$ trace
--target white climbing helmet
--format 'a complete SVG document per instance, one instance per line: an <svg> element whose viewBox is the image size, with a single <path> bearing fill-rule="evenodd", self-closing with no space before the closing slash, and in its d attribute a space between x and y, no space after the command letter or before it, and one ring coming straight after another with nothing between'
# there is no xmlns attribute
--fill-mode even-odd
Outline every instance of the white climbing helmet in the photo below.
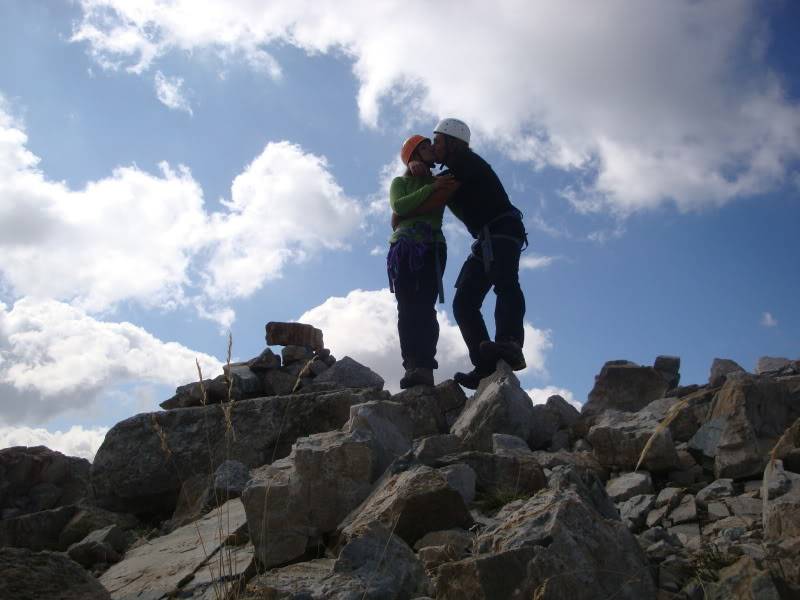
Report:
<svg viewBox="0 0 800 600"><path fill-rule="evenodd" d="M453 118L445 118L440 120L434 129L434 133L442 133L456 138L463 141L467 144L469 144L470 138L470 129L463 121Z"/></svg>

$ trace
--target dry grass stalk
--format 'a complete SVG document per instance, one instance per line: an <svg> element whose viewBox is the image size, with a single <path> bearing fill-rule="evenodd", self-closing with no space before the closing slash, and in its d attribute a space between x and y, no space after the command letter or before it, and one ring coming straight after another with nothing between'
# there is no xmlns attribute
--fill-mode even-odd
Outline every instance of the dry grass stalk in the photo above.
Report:
<svg viewBox="0 0 800 600"><path fill-rule="evenodd" d="M397 525L399 521L399 516L394 522L391 531L390 531L375 570L370 576L365 584L364 593L361 600L365 600L369 591L369 587L374 577L380 569L380 567L384 560L388 547Z"/></svg>
<svg viewBox="0 0 800 600"><path fill-rule="evenodd" d="M680 413L680 411L688 405L688 399L683 399L673 404L670 408L662 421L657 426L652 434L647 441L638 459L634 472L638 471L638 470L645 458L657 436L661 434L677 417Z"/></svg>
<svg viewBox="0 0 800 600"><path fill-rule="evenodd" d="M315 356L308 361L306 363L303 367L298 374L297 378L292 390L292 394L296 392L301 382L301 378L305 376L309 373L311 364L318 358Z"/></svg>
<svg viewBox="0 0 800 600"><path fill-rule="evenodd" d="M159 438L161 446L162 451L164 452L168 459L172 459L172 453L167 442L166 435L162 428L158 422L155 413L151 413L151 420L153 428Z"/></svg>
<svg viewBox="0 0 800 600"><path fill-rule="evenodd" d="M233 405L232 394L232 390L233 380L230 369L231 363L232 341L232 335L229 331L228 335L228 339L226 363L227 398L227 402L221 405L226 425L226 436L230 434L235 442L236 440L236 434L232 422L231 414Z"/></svg>
<svg viewBox="0 0 800 600"><path fill-rule="evenodd" d="M196 359L196 366L198 374L200 389L201 387L201 402L203 406L207 406L207 394L205 386L202 372L201 367L197 358Z"/></svg>

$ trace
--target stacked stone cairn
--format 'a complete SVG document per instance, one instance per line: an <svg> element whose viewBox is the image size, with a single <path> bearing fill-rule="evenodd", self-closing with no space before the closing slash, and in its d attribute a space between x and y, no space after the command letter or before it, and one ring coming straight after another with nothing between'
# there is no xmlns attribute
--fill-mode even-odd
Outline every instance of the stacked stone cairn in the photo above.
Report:
<svg viewBox="0 0 800 600"><path fill-rule="evenodd" d="M377 374L349 357L335 360L323 345L321 331L300 323L269 323L266 344L284 346L280 356L268 349L250 361L227 365L220 377L179 387L160 412L138 414L111 428L92 465L39 447L0 450L0 598L232 599L607 599L798 598L800 588L800 361L763 357L752 374L729 360L714 359L707 384L680 386L679 358L662 356L651 367L617 360L605 363L581 412L558 395L535 407L510 368L502 360L469 399L452 380L390 394Z"/></svg>

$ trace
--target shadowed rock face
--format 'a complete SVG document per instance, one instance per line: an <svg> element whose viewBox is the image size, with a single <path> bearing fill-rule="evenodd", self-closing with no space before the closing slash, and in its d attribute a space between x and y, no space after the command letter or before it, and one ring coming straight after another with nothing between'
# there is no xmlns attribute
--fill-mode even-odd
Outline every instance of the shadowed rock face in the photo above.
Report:
<svg viewBox="0 0 800 600"><path fill-rule="evenodd" d="M221 406L194 407L159 413L145 413L120 422L109 431L92 464L92 481L98 505L111 510L145 515L171 513L174 509L182 480L196 473L211 472L226 459L237 460L251 469L288 455L293 441L304 435L338 429L348 420L351 405L387 398L389 394L373 390L343 391L254 399L232 403L231 421L236 438L229 434ZM164 448L158 430L162 431L168 454Z"/></svg>
<svg viewBox="0 0 800 600"><path fill-rule="evenodd" d="M63 554L47 552L37 552L16 548L0 548L0 598L18 600L41 600L45 599L74 600L110 600L111 597L106 589L93 577L76 563Z"/></svg>

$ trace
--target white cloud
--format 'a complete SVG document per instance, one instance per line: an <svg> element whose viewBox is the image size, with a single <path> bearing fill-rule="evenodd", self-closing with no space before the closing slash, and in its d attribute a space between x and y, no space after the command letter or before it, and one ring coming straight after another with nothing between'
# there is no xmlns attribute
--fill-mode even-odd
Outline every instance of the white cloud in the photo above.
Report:
<svg viewBox="0 0 800 600"><path fill-rule="evenodd" d="M216 245L209 262L205 291L211 298L220 299L249 296L266 281L280 277L287 262L300 262L321 249L341 249L346 247L350 237L360 226L362 209L357 202L346 195L330 173L326 159L303 151L299 146L286 142L268 143L263 152L233 181L232 200L224 203L228 212L212 214L209 231Z"/></svg>
<svg viewBox="0 0 800 600"><path fill-rule="evenodd" d="M551 265L554 260L556 260L556 257L527 254L521 257L519 266L521 270L532 270L545 268Z"/></svg>
<svg viewBox="0 0 800 600"><path fill-rule="evenodd" d="M580 411L582 407L581 403L574 399L574 395L569 389L552 386L548 386L541 388L532 388L525 391L531 399L533 404L545 404L550 396L558 395L565 399L570 404Z"/></svg>
<svg viewBox="0 0 800 600"><path fill-rule="evenodd" d="M27 149L27 137L22 127L12 119L0 95L0 253L0 282L9 288L13 297L55 298L94 313L113 311L120 302L134 300L145 306L171 309L191 302L201 315L229 326L235 315L225 303L232 298L248 296L272 279L279 278L287 264L298 263L326 249L343 249L360 226L362 207L346 195L330 173L326 159L303 151L300 147L286 142L270 142L232 183L231 200L223 203L226 210L210 214L205 210L202 190L186 166L175 169L162 162L160 175L152 175L136 167L119 167L108 177L88 183L82 190L71 190L65 183L50 181L38 167L39 159Z"/></svg>
<svg viewBox="0 0 800 600"><path fill-rule="evenodd" d="M289 43L311 53L335 52L351 58L359 86L356 100L363 122L376 126L384 102L401 102L413 123L447 114L460 116L473 126L477 143L492 141L514 159L579 171L586 182L576 197L595 199L584 210L609 209L623 215L671 200L683 210L723 204L737 197L764 191L786 180L789 164L800 156L800 107L788 100L778 77L764 61L768 37L756 0L713 2L643 0L639 2L587 2L567 6L543 0L508 0L493 4L465 2L454 12L449 4L382 2L366 11L357 0L337 2L254 3L244 0L218 5L182 0L170 1L82 0L83 17L74 34L103 66L141 72L158 56L172 49L209 48L246 58L269 44ZM407 48L431 59L409 62Z"/></svg>
<svg viewBox="0 0 800 600"><path fill-rule="evenodd" d="M41 428L19 427L6 427L0 426L0 449L15 446L37 446L41 445L60 452L68 456L80 457L92 461L109 428L93 428L85 429L81 426L72 426L69 430L52 432Z"/></svg>
<svg viewBox="0 0 800 600"><path fill-rule="evenodd" d="M190 115L194 115L191 106L183 91L184 78L176 77L167 77L160 70L155 74L155 87L158 100L171 109L187 112Z"/></svg>
<svg viewBox="0 0 800 600"><path fill-rule="evenodd" d="M762 316L761 323L762 326L770 328L778 326L778 321L773 316L770 312L764 312Z"/></svg>
<svg viewBox="0 0 800 600"><path fill-rule="evenodd" d="M178 343L161 341L140 327L125 322L117 323L96 320L77 308L52 300L40 301L21 299L9 310L0 302L0 423L43 422L59 414L90 405L102 390L127 382L157 383L175 386L197 380L195 358L199 361L206 377L221 373L222 363L212 356L194 351ZM137 396L146 395L146 390L140 386Z"/></svg>
<svg viewBox="0 0 800 600"><path fill-rule="evenodd" d="M370 251L370 255L373 256L382 256L386 254L387 250L387 248L382 246L376 245Z"/></svg>
<svg viewBox="0 0 800 600"><path fill-rule="evenodd" d="M323 331L326 344L338 358L348 355L377 372L385 379L387 388L394 392L399 391L399 381L403 374L397 326L397 311L395 297L386 289L375 291L354 290L344 297L332 297L299 317L298 321L314 325ZM438 310L437 314L440 330L437 352L438 370L435 374L437 382L451 378L456 371L467 371L472 369L466 348L458 328L444 311ZM525 328L526 339L523 351L529 368L519 373L545 374L545 352L551 348L549 332L539 330L526 323Z"/></svg>

